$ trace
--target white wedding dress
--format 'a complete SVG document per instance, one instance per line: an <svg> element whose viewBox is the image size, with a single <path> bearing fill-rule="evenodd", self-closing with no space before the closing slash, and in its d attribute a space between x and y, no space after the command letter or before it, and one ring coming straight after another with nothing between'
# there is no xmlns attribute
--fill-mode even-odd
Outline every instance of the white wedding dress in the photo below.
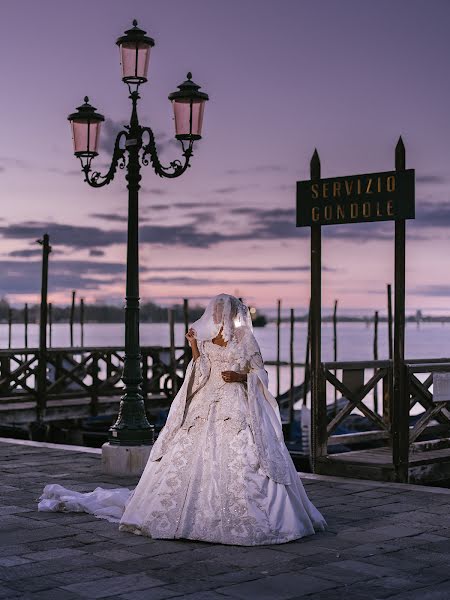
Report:
<svg viewBox="0 0 450 600"><path fill-rule="evenodd" d="M247 328L242 328L240 336L221 347L208 340L199 342L200 357L189 365L184 382L172 405L167 422L152 449L147 465L135 490L121 488L110 490L99 488L87 494L73 492L58 485L46 485L39 506L40 510L86 511L103 518L119 521L121 530L160 539L175 539L180 538L226 544L245 545L278 544L310 535L326 528L325 519L309 500L284 443L278 406L267 387L267 374L252 332ZM221 372L227 370L241 370L244 358L246 362L247 383L224 383Z"/></svg>

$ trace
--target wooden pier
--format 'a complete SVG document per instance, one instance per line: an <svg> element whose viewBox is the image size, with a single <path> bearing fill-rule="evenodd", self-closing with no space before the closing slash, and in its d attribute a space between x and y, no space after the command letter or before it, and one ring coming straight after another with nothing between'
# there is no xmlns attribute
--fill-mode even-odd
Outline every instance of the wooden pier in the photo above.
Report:
<svg viewBox="0 0 450 600"><path fill-rule="evenodd" d="M405 399L394 394L392 361L342 362L322 363L320 380L327 383L320 390L317 411L318 417L312 450L316 473L377 480L417 483L443 482L450 480L450 402L436 402L430 389L433 383L433 375L437 373L450 373L450 359L405 361ZM373 426L369 431L339 434L335 432L345 418L355 410L367 418ZM344 405L330 421L327 417L326 386L331 386L339 391L346 400ZM382 404L380 410L369 408L368 403L378 385L382 387ZM366 449L341 451L347 446L357 444L370 444ZM419 414L413 415L417 406L423 409ZM334 375L335 371L342 373L340 379Z"/></svg>
<svg viewBox="0 0 450 600"><path fill-rule="evenodd" d="M38 421L50 422L80 419L98 416L116 416L123 385L121 379L124 357L124 347L87 347L83 348L53 348L45 350L45 359L36 347L11 350L0 350L0 425L26 425ZM178 388L189 357L184 346L172 348L143 346L141 350L143 371L142 389L149 415L156 414L159 410L169 408L174 390ZM39 375L44 372L43 384L39 385Z"/></svg>

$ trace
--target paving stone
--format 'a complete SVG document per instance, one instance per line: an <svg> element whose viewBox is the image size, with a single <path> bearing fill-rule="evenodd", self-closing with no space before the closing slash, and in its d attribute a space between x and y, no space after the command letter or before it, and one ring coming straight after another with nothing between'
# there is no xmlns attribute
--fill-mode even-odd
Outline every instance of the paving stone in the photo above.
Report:
<svg viewBox="0 0 450 600"><path fill-rule="evenodd" d="M21 593L21 592L18 591L0 584L0 599L8 600L8 599L23 597Z"/></svg>
<svg viewBox="0 0 450 600"><path fill-rule="evenodd" d="M127 550L118 548L112 548L112 549L94 553L97 556L103 558L107 561L110 561L114 562L131 560L137 558L141 558L141 556Z"/></svg>
<svg viewBox="0 0 450 600"><path fill-rule="evenodd" d="M172 590L165 588L158 587L156 588L151 588L151 591L147 590L133 591L114 597L118 600L165 600L171 598L185 598L184 594L177 593ZM225 596L221 596L221 599L223 600Z"/></svg>
<svg viewBox="0 0 450 600"><path fill-rule="evenodd" d="M8 582L7 586L12 588L17 591L24 592L34 592L38 591L54 589L58 587L58 582L54 580L51 576L46 576L44 573L43 575L30 577L16 578L13 580Z"/></svg>
<svg viewBox="0 0 450 600"><path fill-rule="evenodd" d="M94 581L92 580L116 576L118 574L113 571L113 565L111 565L111 569L103 568L98 566L89 568L69 570L61 573L56 573L52 574L52 579L58 582L61 586L82 581Z"/></svg>
<svg viewBox="0 0 450 600"><path fill-rule="evenodd" d="M334 567L350 571L354 573L359 577L365 575L370 576L370 578L386 576L396 576L397 574L396 570L387 566L375 565L365 561L351 560L345 560L332 562L327 565L330 569Z"/></svg>
<svg viewBox="0 0 450 600"><path fill-rule="evenodd" d="M146 590L165 584L162 581L148 576L144 574L138 574L134 575L122 575L122 576L85 582L63 586L62 589L77 593L86 597L94 599L101 598L107 598L113 595L118 595L124 592L140 590Z"/></svg>
<svg viewBox="0 0 450 600"><path fill-rule="evenodd" d="M80 550L71 548L56 548L42 551L38 551L27 554L24 555L24 558L30 561L37 561L56 560L65 558L67 559L71 559L71 563L74 557L86 556L86 553Z"/></svg>
<svg viewBox="0 0 450 600"><path fill-rule="evenodd" d="M252 598L259 600L285 600L304 596L327 589L336 587L335 583L303 574L294 574L288 576L280 575L270 577L226 587L220 587L216 591L221 594L245 600Z"/></svg>
<svg viewBox="0 0 450 600"><path fill-rule="evenodd" d="M422 587L415 590L401 593L389 596L390 600L448 600L450 596L450 579L445 582L426 588Z"/></svg>
<svg viewBox="0 0 450 600"><path fill-rule="evenodd" d="M45 590L32 593L26 593L25 595L21 596L21 600L80 600L83 596L58 588L53 589Z"/></svg>
<svg viewBox="0 0 450 600"><path fill-rule="evenodd" d="M57 481L70 488L87 491L97 487L135 486L137 478L115 479L101 473L100 456L35 447L26 448L0 442L0 468L3 474L0 489L0 598L13 598L43 600L111 597L126 600L162 600L179 597L201 600L232 598L281 599L309 598L316 600L423 599L423 590L441 599L450 579L447 566L450 561L450 518L448 514L449 495L422 492L382 483L317 480L304 480L310 498L317 506L321 506L329 524L329 530L283 545L256 547L235 547L180 540L155 540L118 531L117 525L83 514L41 513L36 510L36 501L46 481Z"/></svg>

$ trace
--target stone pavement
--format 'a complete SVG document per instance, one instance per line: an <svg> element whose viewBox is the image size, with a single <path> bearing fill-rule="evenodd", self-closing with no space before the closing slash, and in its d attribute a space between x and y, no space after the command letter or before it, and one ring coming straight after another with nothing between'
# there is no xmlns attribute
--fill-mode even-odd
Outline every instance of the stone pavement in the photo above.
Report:
<svg viewBox="0 0 450 600"><path fill-rule="evenodd" d="M36 501L44 485L55 481L83 492L101 487L133 486L137 480L111 478L101 474L99 451L82 452L46 445L2 440L0 446L0 598L55 600L110 598L125 600L162 600L172 598L186 598L194 600L231 600L235 599L282 600L301 598L320 600L363 600L388 598L394 600L448 600L450 596L450 490L444 490L305 475L303 480L310 498L321 509L329 524L329 531L288 544L253 548L225 546L185 541L160 541L119 532L116 525L85 514L37 513Z"/></svg>

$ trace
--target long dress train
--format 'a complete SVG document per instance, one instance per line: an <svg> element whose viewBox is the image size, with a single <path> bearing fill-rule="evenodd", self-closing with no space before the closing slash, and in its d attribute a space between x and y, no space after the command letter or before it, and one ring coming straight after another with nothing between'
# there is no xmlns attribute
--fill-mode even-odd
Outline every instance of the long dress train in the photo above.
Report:
<svg viewBox="0 0 450 600"><path fill-rule="evenodd" d="M201 356L189 365L184 383L172 405L167 422L152 450L147 465L135 490L106 490L99 488L87 494L75 493L56 485L46 486L39 505L39 510L81 510L112 520L120 520L120 530L161 539L181 538L227 544L246 545L277 544L304 537L326 528L325 519L308 498L284 443L277 402L267 389L267 377L260 353L255 351L248 364L247 384L224 383L221 373L225 370L236 370L236 347L231 344L220 346L207 341L201 343Z"/></svg>

